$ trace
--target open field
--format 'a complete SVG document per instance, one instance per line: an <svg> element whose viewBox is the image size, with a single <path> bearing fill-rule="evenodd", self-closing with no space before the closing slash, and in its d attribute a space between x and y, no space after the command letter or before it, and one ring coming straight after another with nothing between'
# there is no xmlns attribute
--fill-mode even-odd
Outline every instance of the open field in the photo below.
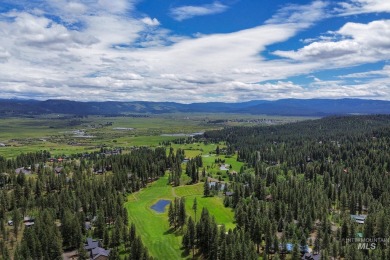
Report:
<svg viewBox="0 0 390 260"><path fill-rule="evenodd" d="M0 119L0 143L7 146L0 145L0 155L9 158L14 157L22 152L31 152L39 150L48 150L55 155L78 153L97 150L102 146L113 147L148 146L154 146L163 141L173 140L179 138L174 136L161 136L162 134L179 133L185 133L187 134L215 128L211 126L203 126L197 121L193 121L185 119L156 117L139 118L125 117L115 117L111 118L94 116L86 118L33 118L4 118Z"/></svg>
<svg viewBox="0 0 390 260"><path fill-rule="evenodd" d="M161 142L179 138L176 134L190 134L235 125L264 125L291 122L308 118L290 117L278 117L235 114L189 114L179 113L177 114L151 115L142 115L142 117L105 117L101 116L75 117L67 115L47 115L34 118L0 118L0 155L10 159L23 152L31 152L39 150L48 150L54 155L67 155L97 150L102 146L111 147L125 147L146 145L155 146ZM185 147L188 156L193 157L201 153L206 154L210 152L212 148L198 144Z"/></svg>
<svg viewBox="0 0 390 260"><path fill-rule="evenodd" d="M161 259L178 259L183 257L180 249L182 236L180 230L174 232L169 228L167 212L167 207L165 213L158 213L149 208L160 199L165 199L172 200L176 197L186 197L186 210L188 215L195 217L192 209L193 199L197 198L198 205L197 220L199 217L203 206L209 209L210 215L214 215L218 224L223 224L228 228L234 228L233 217L234 215L232 210L223 206L223 199L219 197L215 197L203 198L203 183L193 185L174 187L167 185L167 177L163 177L148 187L136 193L129 195L127 204L125 204L129 214L129 220L135 224L138 232L141 236L143 241L148 248L152 256Z"/></svg>

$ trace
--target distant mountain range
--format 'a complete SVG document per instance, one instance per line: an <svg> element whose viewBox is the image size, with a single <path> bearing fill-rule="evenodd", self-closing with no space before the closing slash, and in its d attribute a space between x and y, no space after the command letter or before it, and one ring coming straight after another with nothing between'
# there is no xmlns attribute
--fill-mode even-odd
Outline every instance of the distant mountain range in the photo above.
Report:
<svg viewBox="0 0 390 260"><path fill-rule="evenodd" d="M0 99L0 116L29 116L52 113L82 115L114 115L137 114L156 114L182 112L221 113L242 113L262 115L301 116L322 116L335 115L358 114L390 114L390 101L355 99L284 99L273 101L260 100L237 103L228 103L216 102L184 104L172 102L151 102L145 101L123 102L110 101L104 102L80 102L65 100L49 100L45 101L27 100Z"/></svg>

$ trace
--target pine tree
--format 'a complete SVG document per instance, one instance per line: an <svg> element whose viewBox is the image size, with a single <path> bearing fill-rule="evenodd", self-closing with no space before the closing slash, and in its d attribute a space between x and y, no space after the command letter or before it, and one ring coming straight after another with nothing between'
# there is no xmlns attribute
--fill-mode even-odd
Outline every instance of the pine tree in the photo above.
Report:
<svg viewBox="0 0 390 260"><path fill-rule="evenodd" d="M198 182L199 176L199 169L200 168L196 167L195 162L192 167L191 173L191 177L192 181L193 184Z"/></svg>
<svg viewBox="0 0 390 260"><path fill-rule="evenodd" d="M194 210L195 219L195 223L196 223L196 219L197 207L197 200L195 196L193 203L192 209Z"/></svg>
<svg viewBox="0 0 390 260"><path fill-rule="evenodd" d="M190 248L189 243L189 236L188 231L186 232L184 232L182 239L182 247L186 249L187 250L191 249Z"/></svg>
<svg viewBox="0 0 390 260"><path fill-rule="evenodd" d="M60 228L63 240L63 243L66 248L77 248L78 246L82 241L82 236L79 222L77 216L71 213L69 209L65 209L63 216L61 220L61 226Z"/></svg>
<svg viewBox="0 0 390 260"><path fill-rule="evenodd" d="M114 228L111 233L111 247L118 247L120 245L121 241L121 222L120 224L121 219L120 217L116 220Z"/></svg>
<svg viewBox="0 0 390 260"><path fill-rule="evenodd" d="M110 245L110 236L109 232L107 228L105 228L103 232L103 245L107 247Z"/></svg>
<svg viewBox="0 0 390 260"><path fill-rule="evenodd" d="M294 242L293 247L292 254L291 258L292 256L292 260L299 260L301 259L300 254L300 250L299 246L297 242Z"/></svg>
<svg viewBox="0 0 390 260"><path fill-rule="evenodd" d="M18 237L19 226L21 217L21 215L18 209L16 207L12 212L13 226L13 230L16 237Z"/></svg>
<svg viewBox="0 0 390 260"><path fill-rule="evenodd" d="M26 259L26 257L24 257L24 253L23 255L20 249L18 244L14 252L14 258L15 260L20 259Z"/></svg>
<svg viewBox="0 0 390 260"><path fill-rule="evenodd" d="M170 227L174 227L175 225L176 214L174 210L173 202L172 201L169 205L168 215L169 221L169 223Z"/></svg>
<svg viewBox="0 0 390 260"><path fill-rule="evenodd" d="M130 228L129 232L129 236L128 240L132 243L135 239L136 237L136 230L134 222L133 224L132 222Z"/></svg>
<svg viewBox="0 0 390 260"><path fill-rule="evenodd" d="M206 180L204 184L204 196L206 197L210 196L210 189L208 179L207 177Z"/></svg>
<svg viewBox="0 0 390 260"><path fill-rule="evenodd" d="M89 253L85 250L84 245L84 243L80 243L79 247L78 248L78 259L82 260L86 260L89 259L88 254Z"/></svg>
<svg viewBox="0 0 390 260"><path fill-rule="evenodd" d="M181 227L184 226L186 219L186 214L185 203L185 199L183 196L179 201L179 210L177 216L178 221L178 225Z"/></svg>
<svg viewBox="0 0 390 260"><path fill-rule="evenodd" d="M110 253L109 258L109 260L120 260L120 256L117 248L113 248Z"/></svg>
<svg viewBox="0 0 390 260"><path fill-rule="evenodd" d="M262 239L261 227L259 219L256 219L255 225L254 225L253 229L252 233L253 231L252 239L257 246L257 251L259 254L260 250L260 246L262 241Z"/></svg>
<svg viewBox="0 0 390 260"><path fill-rule="evenodd" d="M106 225L104 215L102 210L99 210L98 213L96 222L94 231L94 235L99 238L103 238L103 236L104 230Z"/></svg>
<svg viewBox="0 0 390 260"><path fill-rule="evenodd" d="M318 232L317 237L315 238L313 250L314 253L319 253L320 251L320 243L321 245L320 236L321 232Z"/></svg>
<svg viewBox="0 0 390 260"><path fill-rule="evenodd" d="M188 242L188 249L192 249L192 256L194 259L195 247L196 234L195 231L195 224L190 216L188 220L187 226Z"/></svg>

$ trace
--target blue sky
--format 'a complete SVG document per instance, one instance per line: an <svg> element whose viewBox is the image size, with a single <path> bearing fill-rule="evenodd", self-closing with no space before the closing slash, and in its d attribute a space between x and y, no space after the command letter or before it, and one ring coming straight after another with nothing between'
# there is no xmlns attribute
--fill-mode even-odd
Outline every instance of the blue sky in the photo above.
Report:
<svg viewBox="0 0 390 260"><path fill-rule="evenodd" d="M270 100L286 98L360 98L390 100L390 1L380 0L308 1L262 0L103 0L0 0L0 98L47 99L64 99L84 101L96 101L115 100L121 101L144 100L150 101L201 102L215 101L234 102L265 99Z"/></svg>

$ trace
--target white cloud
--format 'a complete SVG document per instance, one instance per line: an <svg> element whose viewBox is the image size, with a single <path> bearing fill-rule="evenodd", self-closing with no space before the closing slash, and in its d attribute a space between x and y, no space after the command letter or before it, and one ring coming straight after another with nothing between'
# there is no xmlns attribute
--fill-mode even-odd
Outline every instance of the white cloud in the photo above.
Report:
<svg viewBox="0 0 390 260"><path fill-rule="evenodd" d="M90 45L96 43L97 39L92 36L84 35L77 31L72 31L48 18L35 16L28 13L19 13L13 12L8 15L8 17L14 19L15 22L11 24L12 25L0 21L0 24L3 29L2 35L4 34L11 38L18 45L27 45L32 47L61 48L73 47L75 45Z"/></svg>
<svg viewBox="0 0 390 260"><path fill-rule="evenodd" d="M144 24L142 22L135 20L131 18L126 18L118 16L101 15L99 16L88 16L84 18L87 28L84 33L89 35L93 35L99 40L100 44L107 48L111 47L113 45L122 44L126 44L128 45L132 43L138 38L139 34L143 29Z"/></svg>
<svg viewBox="0 0 390 260"><path fill-rule="evenodd" d="M147 25L152 26L156 26L160 25L160 22L155 18L146 17L140 20Z"/></svg>
<svg viewBox="0 0 390 260"><path fill-rule="evenodd" d="M332 82L323 81L328 84L323 84L319 85L317 84L313 84L307 94L308 96L314 98L318 97L329 98L367 98L374 99L389 100L390 96L389 92L390 90L390 81L372 81L367 83L359 84L343 84L336 81Z"/></svg>
<svg viewBox="0 0 390 260"><path fill-rule="evenodd" d="M5 50L1 47L0 48L0 63L3 62L9 61L8 60L8 59L10 56L9 52Z"/></svg>
<svg viewBox="0 0 390 260"><path fill-rule="evenodd" d="M344 40L345 41L333 42L315 42L302 48L297 51L275 51L274 54L279 56L296 60L306 60L329 59L345 59L344 55L349 55L355 53L359 51L359 46L356 42Z"/></svg>
<svg viewBox="0 0 390 260"><path fill-rule="evenodd" d="M341 35L351 38L357 42L368 47L372 47L376 49L390 49L390 20L377 20L379 21L374 21L367 24L355 23L350 22L344 25L338 32Z"/></svg>
<svg viewBox="0 0 390 260"><path fill-rule="evenodd" d="M350 66L354 66L360 64L374 62L389 59L390 57L390 43L388 39L390 39L390 20L380 20L378 21L374 21L367 24L355 23L347 23L335 33L342 39L338 41L328 41L330 40L314 42L296 51L275 51L274 54L283 57L298 61L310 61L312 62L321 61L323 67L328 68L332 68Z"/></svg>
<svg viewBox="0 0 390 260"><path fill-rule="evenodd" d="M318 44L293 52L285 52L285 57L290 59L268 60L261 55L269 45L286 41L322 18L327 5L320 1L304 6L291 6L269 20L267 24L244 30L225 34L199 35L195 38L172 35L170 31L161 27L158 20L142 14L135 15L134 1L92 1L41 0L43 4L33 11L14 11L0 16L0 83L3 97L19 97L43 99L58 98L77 100L137 100L194 102L205 101L238 101L258 99L273 99L291 97L320 97L324 95L330 96L347 90L349 95L389 93L388 87L378 87L378 92L363 91L363 86L358 86L354 92L353 87L337 82L332 82L332 87L322 92L324 86L313 85L314 92L285 79L291 76L308 74L322 67L332 65L337 57L332 57L330 53L338 48L342 51L356 45L356 52L352 53L352 58L357 60L359 51L364 50L368 57L373 60L379 58L378 51L386 52L387 21L370 24L347 24L337 32L340 40L330 39L328 45L323 44L325 40L315 41L310 44ZM348 48L340 48L342 40L346 42ZM373 86L379 86L380 82L375 82ZM54 19L48 13L58 18ZM382 96L388 98L388 94Z"/></svg>
<svg viewBox="0 0 390 260"><path fill-rule="evenodd" d="M87 11L87 7L83 4L79 2L68 2L66 6L66 7L69 11L70 12L78 14L83 14Z"/></svg>
<svg viewBox="0 0 390 260"><path fill-rule="evenodd" d="M140 75L135 73L128 72L124 72L122 73L112 74L111 77L121 80L141 80L144 78Z"/></svg>
<svg viewBox="0 0 390 260"><path fill-rule="evenodd" d="M198 16L200 16L216 14L224 12L228 9L228 6L224 5L217 1L211 4L209 4L198 6L182 6L174 8L171 9L170 13L173 18L178 21L182 21L188 19Z"/></svg>
<svg viewBox="0 0 390 260"><path fill-rule="evenodd" d="M282 24L291 23L307 23L311 24L314 21L318 21L318 18L325 19L327 15L324 11L328 4L326 2L317 0L307 5L290 4L280 9L276 14L272 16L272 18L266 21L266 23L275 24L284 23Z"/></svg>
<svg viewBox="0 0 390 260"><path fill-rule="evenodd" d="M367 72L354 73L340 76L340 78L368 78L385 77L390 78L390 65L385 65L382 70L367 71Z"/></svg>
<svg viewBox="0 0 390 260"><path fill-rule="evenodd" d="M338 5L334 10L337 14L345 16L350 15L354 15L366 13L377 13L390 12L390 2L386 0L351 0L347 1L338 3Z"/></svg>
<svg viewBox="0 0 390 260"><path fill-rule="evenodd" d="M107 12L115 14L120 14L124 13L130 9L131 7L132 9L132 2L134 2L135 1L121 0L98 0L97 5L98 3L98 7Z"/></svg>

